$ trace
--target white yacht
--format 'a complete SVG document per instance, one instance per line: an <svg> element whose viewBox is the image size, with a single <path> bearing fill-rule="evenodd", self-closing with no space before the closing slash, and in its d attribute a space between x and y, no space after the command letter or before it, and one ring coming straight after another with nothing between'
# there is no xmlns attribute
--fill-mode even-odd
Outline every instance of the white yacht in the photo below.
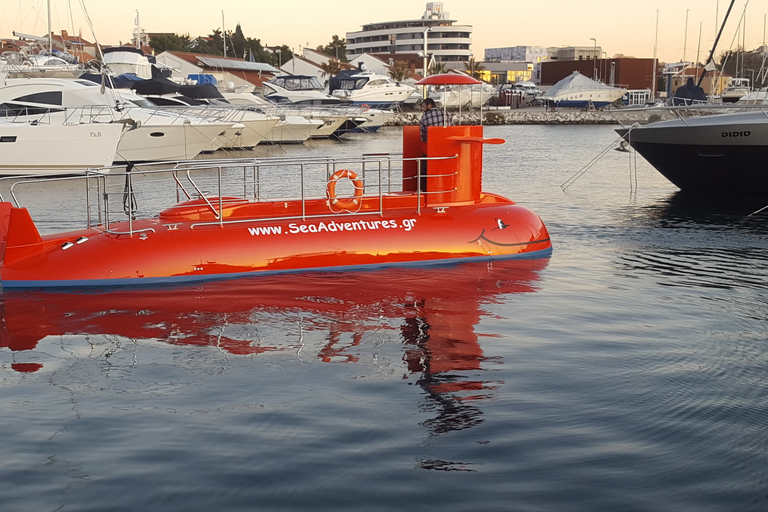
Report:
<svg viewBox="0 0 768 512"><path fill-rule="evenodd" d="M268 81L263 83L263 94L265 98L274 103L306 106L310 105L314 106L319 105L339 105L342 101L337 97L325 93L323 86L315 76L301 75L290 75L288 76L278 76Z"/></svg>
<svg viewBox="0 0 768 512"><path fill-rule="evenodd" d="M213 84L180 85L156 78L148 80L133 82L132 89L162 109L167 110L177 115L190 115L201 119L235 123L216 139L214 144L223 149L244 149L251 148L268 139L271 131L280 121L279 117L271 116L257 110L239 107L228 102ZM169 83L172 91L164 94L150 94L163 91L162 87L165 82Z"/></svg>
<svg viewBox="0 0 768 512"><path fill-rule="evenodd" d="M427 96L433 99L440 108L456 109L467 108L479 108L485 105L493 98L497 95L495 88L487 83L455 86L450 85L438 86L439 87L431 86Z"/></svg>
<svg viewBox="0 0 768 512"><path fill-rule="evenodd" d="M285 125L293 120L306 124L296 117L301 117L317 123L316 129L311 132L309 138L337 138L355 129L368 121L362 114L362 109L323 105L305 106L297 105L275 104L260 95L248 92L237 92L230 90L222 90L221 93L228 102L235 105L253 108L272 116L280 117L281 121L274 129L273 139L280 139L294 131ZM279 143L272 139L271 143Z"/></svg>
<svg viewBox="0 0 768 512"><path fill-rule="evenodd" d="M765 104L768 100L768 88L764 87L753 91L745 95L740 97L737 102L738 105L760 105Z"/></svg>
<svg viewBox="0 0 768 512"><path fill-rule="evenodd" d="M75 110L79 118L89 122L108 123L122 123L129 128L121 138L115 158L115 162L130 162L192 159L203 151L210 150L214 140L232 126L233 122L206 121L190 116L171 113L159 110L151 102L129 90L108 89L86 80L75 79L33 78L29 79L6 79L0 89L0 104L6 113L44 116L49 113L64 110Z"/></svg>
<svg viewBox="0 0 768 512"><path fill-rule="evenodd" d="M748 78L732 78L728 80L727 86L723 90L721 94L721 101L724 103L734 103L739 101L743 97L747 95L751 92L750 81Z"/></svg>
<svg viewBox="0 0 768 512"><path fill-rule="evenodd" d="M69 116L67 111L63 110L42 116L36 115L21 115L9 116L9 119L0 119L0 175L67 174L85 171L87 169L109 166L113 163L124 125L120 123L98 123L80 122L76 116Z"/></svg>
<svg viewBox="0 0 768 512"><path fill-rule="evenodd" d="M366 108L387 110L398 107L407 100L416 90L413 86L397 83L389 77L361 69L343 71L329 80L329 89L332 95L346 103Z"/></svg>
<svg viewBox="0 0 768 512"><path fill-rule="evenodd" d="M86 69L75 63L71 63L59 57L47 53L30 54L23 52L5 51L0 56L0 78L76 78L83 74Z"/></svg>
<svg viewBox="0 0 768 512"><path fill-rule="evenodd" d="M155 57L146 55L141 49L129 46L119 46L117 47L103 48L103 63L114 75L131 74L144 79L152 78L153 75L152 66L158 67Z"/></svg>
<svg viewBox="0 0 768 512"><path fill-rule="evenodd" d="M621 98L627 91L623 88L613 87L593 80L575 71L571 75L561 80L545 92L540 98L555 107L564 107L585 108L589 107L600 108L605 108Z"/></svg>

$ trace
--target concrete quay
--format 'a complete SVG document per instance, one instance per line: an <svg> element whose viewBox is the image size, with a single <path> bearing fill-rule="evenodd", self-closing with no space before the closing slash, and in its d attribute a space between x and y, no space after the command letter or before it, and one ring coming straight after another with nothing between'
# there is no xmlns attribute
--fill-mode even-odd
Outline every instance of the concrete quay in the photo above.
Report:
<svg viewBox="0 0 768 512"><path fill-rule="evenodd" d="M578 125L597 124L626 125L634 123L644 124L655 119L649 119L649 115L653 113L650 109L640 110L627 110L617 109L598 111L589 111L574 109L547 109L543 107L535 107L515 109L491 107L482 111L482 124L487 125ZM395 126L412 125L420 124L421 112L410 112L406 111L394 113L386 124ZM475 125L480 123L480 110L476 110L459 112L451 111L455 124ZM668 116L661 116L657 114L656 117L663 118Z"/></svg>

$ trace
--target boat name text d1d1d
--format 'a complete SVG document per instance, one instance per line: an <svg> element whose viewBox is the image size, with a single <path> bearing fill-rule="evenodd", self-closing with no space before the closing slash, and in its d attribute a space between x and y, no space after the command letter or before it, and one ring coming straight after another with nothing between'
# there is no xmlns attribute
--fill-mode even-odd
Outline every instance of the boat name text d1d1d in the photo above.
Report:
<svg viewBox="0 0 768 512"><path fill-rule="evenodd" d="M404 219L400 225L394 220L359 221L339 223L334 221L308 224L301 224L289 223L287 231L283 232L282 226L269 226L249 228L249 232L252 236L282 234L314 233L329 232L373 230L382 228L387 229L395 229L399 228L409 232L416 223L416 219Z"/></svg>
<svg viewBox="0 0 768 512"><path fill-rule="evenodd" d="M751 133L750 131L736 131L732 132L722 132L721 135L723 137L748 137L752 134Z"/></svg>

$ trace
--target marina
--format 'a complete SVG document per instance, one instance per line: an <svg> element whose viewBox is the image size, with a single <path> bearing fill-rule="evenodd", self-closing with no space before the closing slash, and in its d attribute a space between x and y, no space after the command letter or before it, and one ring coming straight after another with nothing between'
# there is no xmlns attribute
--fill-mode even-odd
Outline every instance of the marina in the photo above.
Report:
<svg viewBox="0 0 768 512"><path fill-rule="evenodd" d="M664 64L658 57L659 9L652 58L613 52L607 28L622 26L603 9L581 9L588 19L557 1L539 22L510 25L520 10L504 4L467 25L451 17L441 2L428 2L421 17L383 21L361 9L368 23L319 47L306 21L330 31L316 4L292 4L291 25L258 23L257 39L224 23L207 36L142 30L136 4L133 41L103 49L88 15L93 44L75 27L55 33L50 0L45 37L17 32L40 14L3 17L16 25L0 56L0 427L0 508L4 511L407 511L416 508L445 511L760 511L768 509L768 383L764 377L768 356L768 180L761 164L766 148L766 43L756 49L745 2L741 16L717 10L704 38L714 42L705 62L687 61L688 8L681 60ZM554 27L571 45L486 48L483 60L479 42L493 33L509 45L532 41L531 25L541 38ZM171 16L157 3L151 13L169 30L178 18L218 22L193 2ZM652 23L645 6L624 20L637 35ZM740 25L728 50L719 45L729 17ZM127 17L115 3L100 24ZM238 9L238 17L255 18L251 5Z"/></svg>

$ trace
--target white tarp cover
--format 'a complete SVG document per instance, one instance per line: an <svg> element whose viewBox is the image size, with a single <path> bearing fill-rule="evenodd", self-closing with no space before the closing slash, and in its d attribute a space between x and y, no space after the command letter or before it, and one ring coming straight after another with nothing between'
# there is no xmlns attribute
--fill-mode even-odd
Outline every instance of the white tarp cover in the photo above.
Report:
<svg viewBox="0 0 768 512"><path fill-rule="evenodd" d="M546 91L542 98L553 100L562 95L572 93L600 90L609 90L624 91L618 88L609 86L605 84L595 81L581 74L575 70L572 74L557 82L556 84Z"/></svg>

